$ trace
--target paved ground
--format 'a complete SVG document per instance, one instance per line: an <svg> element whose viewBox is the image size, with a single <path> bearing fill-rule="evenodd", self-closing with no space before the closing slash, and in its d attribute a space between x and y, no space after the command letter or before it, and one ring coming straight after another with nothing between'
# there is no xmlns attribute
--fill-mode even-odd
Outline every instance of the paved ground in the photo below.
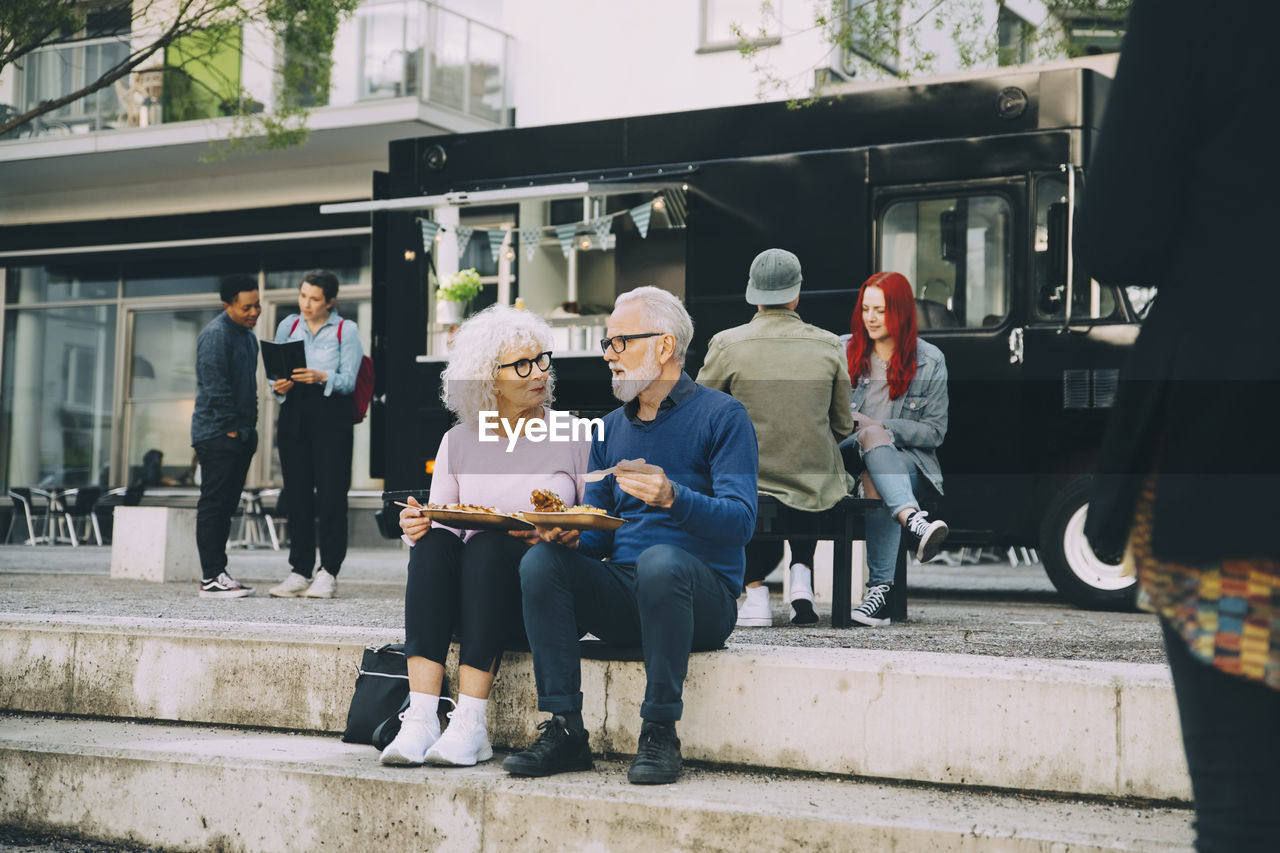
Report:
<svg viewBox="0 0 1280 853"><path fill-rule="evenodd" d="M1092 612L1073 608L1059 598L1038 565L1013 567L1004 562L950 567L934 563L910 569L909 622L880 629L831 629L828 611L819 606L822 622L802 629L786 624L790 609L774 594L776 628L739 629L728 641L817 647L893 649L1043 658L1162 663L1165 659L1156 620L1148 614ZM39 613L288 623L395 629L403 624L402 603L405 555L398 547L353 550L343 568L336 600L270 599L265 590L289 571L284 552L232 550L230 557L231 574L258 587L255 597L230 601L198 599L193 584L159 584L109 579L110 548L0 546L0 612Z"/></svg>

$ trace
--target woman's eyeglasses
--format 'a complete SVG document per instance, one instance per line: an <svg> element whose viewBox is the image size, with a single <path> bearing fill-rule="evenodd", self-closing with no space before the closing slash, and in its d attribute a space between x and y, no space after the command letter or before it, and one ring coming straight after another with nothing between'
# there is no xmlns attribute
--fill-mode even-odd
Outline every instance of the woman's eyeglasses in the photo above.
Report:
<svg viewBox="0 0 1280 853"><path fill-rule="evenodd" d="M638 339L648 338L662 335L666 333L654 332L652 333L647 333L623 335L617 335L610 338L600 340L602 352L607 353L611 347L615 353L620 354L624 352L628 341Z"/></svg>
<svg viewBox="0 0 1280 853"><path fill-rule="evenodd" d="M551 363L552 351L544 351L532 359L524 358L508 363L499 365L499 370L508 367L513 367L518 377L525 378L531 375L534 366L536 365L541 372L547 372Z"/></svg>

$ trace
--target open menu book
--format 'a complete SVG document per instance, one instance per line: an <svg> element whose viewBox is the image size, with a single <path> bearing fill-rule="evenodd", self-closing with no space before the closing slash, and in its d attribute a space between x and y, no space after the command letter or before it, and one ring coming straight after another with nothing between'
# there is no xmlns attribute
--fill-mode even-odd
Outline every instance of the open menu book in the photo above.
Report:
<svg viewBox="0 0 1280 853"><path fill-rule="evenodd" d="M282 343L277 343L269 341L261 341L260 345L262 358L267 377L271 381L291 378L291 374L294 369L307 367L304 346L303 341L293 341Z"/></svg>

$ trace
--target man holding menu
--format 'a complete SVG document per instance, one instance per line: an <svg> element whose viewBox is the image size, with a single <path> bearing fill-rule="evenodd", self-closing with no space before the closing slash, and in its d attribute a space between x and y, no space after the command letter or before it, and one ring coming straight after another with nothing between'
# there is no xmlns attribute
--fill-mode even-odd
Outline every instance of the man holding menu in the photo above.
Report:
<svg viewBox="0 0 1280 853"><path fill-rule="evenodd" d="M203 598L237 598L251 595L253 590L230 577L225 570L227 565L226 546L233 514L239 502L251 460L256 450L258 403L256 384L258 341L253 331L261 312L257 279L246 274L224 277L220 283L220 297L225 309L201 331L197 343L196 372L197 393L190 434L201 468L201 492L197 507L196 539L203 578L198 595Z"/></svg>
<svg viewBox="0 0 1280 853"><path fill-rule="evenodd" d="M543 529L544 542L529 549L520 566L524 618L533 658L539 709L552 713L533 745L507 758L502 766L514 775L541 776L593 767L581 711L579 634L587 631L608 643L643 648L647 683L637 755L627 775L636 784L674 783L683 763L675 725L682 715L682 691L691 651L719 649L733 629L744 570L744 545L751 539L755 524L758 457L755 433L743 404L722 392L699 386L682 370L693 329L691 319L675 295L646 286L618 297L602 347L613 376L613 393L624 405L604 417L604 437L593 444L589 467L610 475L587 485L584 501L628 521L615 531Z"/></svg>

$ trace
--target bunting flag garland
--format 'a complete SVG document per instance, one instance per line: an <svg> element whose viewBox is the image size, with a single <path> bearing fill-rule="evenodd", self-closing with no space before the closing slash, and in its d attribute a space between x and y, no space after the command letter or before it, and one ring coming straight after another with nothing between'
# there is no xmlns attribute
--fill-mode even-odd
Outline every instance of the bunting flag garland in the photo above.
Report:
<svg viewBox="0 0 1280 853"><path fill-rule="evenodd" d="M472 236L476 229L472 227L459 225L454 228L457 241L457 250L460 255L466 251Z"/></svg>
<svg viewBox="0 0 1280 853"><path fill-rule="evenodd" d="M564 256L568 257L573 246L574 238L578 223L569 223L560 225L554 226L556 234L561 246Z"/></svg>
<svg viewBox="0 0 1280 853"><path fill-rule="evenodd" d="M528 260L532 260L546 230L553 229L566 258L575 246L577 232L589 230L596 236L595 247L606 250L615 217L629 215L643 239L647 237L654 207L654 199L632 208L578 222L549 226L537 226L520 228L517 235L514 229L481 229L461 225L445 227L433 220L418 218L423 240L423 250L429 252L441 233L453 230L457 241L458 253L465 253L473 236L477 234L487 240L492 261L496 263L504 246L510 242L513 247L517 236ZM590 248L593 242L584 238Z"/></svg>
<svg viewBox="0 0 1280 853"><path fill-rule="evenodd" d="M519 237L521 245L524 247L527 260L532 260L541 237L542 229L538 227L521 228Z"/></svg>
<svg viewBox="0 0 1280 853"><path fill-rule="evenodd" d="M607 246L608 237L612 229L614 216L602 216L591 220L591 226L598 238L602 249Z"/></svg>
<svg viewBox="0 0 1280 853"><path fill-rule="evenodd" d="M492 262L496 264L503 245L511 231L501 231L491 230L483 233L487 235Z"/></svg>
<svg viewBox="0 0 1280 853"><path fill-rule="evenodd" d="M421 229L424 253L431 252L437 234L440 230L440 224L434 221L420 218L418 221Z"/></svg>
<svg viewBox="0 0 1280 853"><path fill-rule="evenodd" d="M653 202L651 201L628 210L628 212L640 233L643 240L647 238L647 232L649 227L653 206Z"/></svg>

